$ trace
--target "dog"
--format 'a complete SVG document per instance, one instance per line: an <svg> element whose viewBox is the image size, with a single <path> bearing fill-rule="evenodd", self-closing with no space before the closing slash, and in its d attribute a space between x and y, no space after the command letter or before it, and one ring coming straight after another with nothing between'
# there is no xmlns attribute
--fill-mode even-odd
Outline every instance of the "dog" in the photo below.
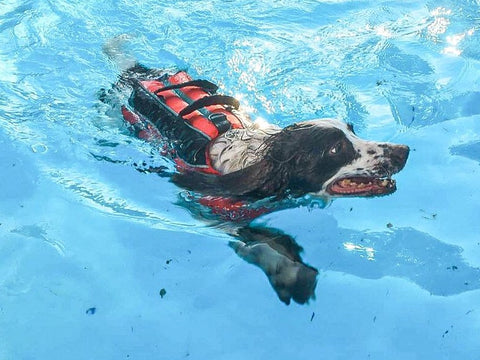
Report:
<svg viewBox="0 0 480 360"><path fill-rule="evenodd" d="M210 213L224 221L237 224L229 233L236 239L231 242L232 248L244 259L259 266L265 273L280 299L287 304L292 300L303 304L313 297L318 271L303 262L300 256L301 247L288 235L273 229L248 226L252 219L269 212L301 203L289 200L305 197L331 198L355 196L368 197L392 194L397 188L392 176L404 168L409 154L409 147L404 145L363 140L356 135L352 125L333 119L323 119L296 123L283 128L261 121L254 121L240 109L239 102L230 96L217 94L218 86L206 80L194 80L184 71L169 72L161 69L152 69L141 64L123 50L125 38L120 37L110 41L104 48L105 53L122 72L111 90L100 96L104 102L114 92L124 94L129 100L119 106L123 117L137 137L160 144L161 154L175 162L176 172L166 174L179 186L200 195L195 198L200 206L208 209ZM165 174L164 168L150 168L143 171Z"/></svg>

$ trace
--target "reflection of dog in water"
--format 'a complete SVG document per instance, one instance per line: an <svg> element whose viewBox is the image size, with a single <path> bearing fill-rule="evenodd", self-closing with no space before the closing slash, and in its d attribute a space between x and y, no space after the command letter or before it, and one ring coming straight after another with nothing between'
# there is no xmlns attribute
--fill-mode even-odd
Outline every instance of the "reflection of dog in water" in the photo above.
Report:
<svg viewBox="0 0 480 360"><path fill-rule="evenodd" d="M303 304L314 295L317 270L303 263L299 255L301 248L291 237L272 229L246 226L250 220L268 212L298 204L300 199L306 195L321 197L356 196L376 196L390 194L396 190L396 183L390 177L404 167L410 150L407 146L361 140L354 134L352 126L335 120L326 119L297 123L282 129L274 125L253 121L239 110L239 101L229 96L217 94L217 85L205 80L193 80L184 70L171 74L161 70L147 68L122 51L123 38L115 38L103 50L122 72L118 81L111 90L102 94L102 100L111 102L114 95L128 94L128 102L120 106L123 116L138 137L161 145L162 154L174 161L177 171L169 175L174 183L192 192L197 204L213 216L236 224L231 232L237 240L231 245L242 258L261 267L266 274L281 300L288 304L291 298ZM141 170L166 174L165 168L150 168Z"/></svg>

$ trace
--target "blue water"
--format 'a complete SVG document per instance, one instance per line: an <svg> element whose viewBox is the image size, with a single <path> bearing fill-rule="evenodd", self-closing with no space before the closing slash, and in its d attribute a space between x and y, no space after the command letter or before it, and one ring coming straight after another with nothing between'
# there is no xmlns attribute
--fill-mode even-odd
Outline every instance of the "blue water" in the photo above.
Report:
<svg viewBox="0 0 480 360"><path fill-rule="evenodd" d="M2 0L0 12L0 359L446 359L480 359L480 191L480 9L478 1L230 1L126 1ZM353 123L360 137L408 144L412 150L407 166L397 177L399 191L389 197L370 199L338 199L325 209L302 207L266 215L257 221L291 235L304 249L303 260L319 270L316 298L306 305L282 304L260 269L240 259L228 245L229 236L194 217L178 203L178 189L166 179L136 171L132 163L146 161L159 165L164 161L151 146L131 136L119 117L98 101L97 91L115 81L116 70L100 51L105 41L123 32L133 36L131 48L142 62L151 66L185 66L200 76L218 82L225 93L240 97L255 115L284 126L296 121L332 116Z"/></svg>

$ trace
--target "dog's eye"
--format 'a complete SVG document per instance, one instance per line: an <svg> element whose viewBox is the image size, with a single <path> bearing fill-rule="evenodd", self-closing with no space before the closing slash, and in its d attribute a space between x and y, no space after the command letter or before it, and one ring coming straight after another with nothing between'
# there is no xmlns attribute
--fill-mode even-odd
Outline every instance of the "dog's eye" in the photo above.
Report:
<svg viewBox="0 0 480 360"><path fill-rule="evenodd" d="M342 147L342 143L340 142L338 142L338 143L331 147L329 151L329 154L332 155L336 155L341 152Z"/></svg>

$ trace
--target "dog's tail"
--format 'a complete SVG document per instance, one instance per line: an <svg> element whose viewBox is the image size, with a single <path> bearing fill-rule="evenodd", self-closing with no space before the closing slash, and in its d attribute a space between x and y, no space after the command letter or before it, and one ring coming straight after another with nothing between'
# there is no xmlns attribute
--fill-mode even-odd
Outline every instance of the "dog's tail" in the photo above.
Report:
<svg viewBox="0 0 480 360"><path fill-rule="evenodd" d="M106 56L116 65L118 69L122 72L133 67L137 62L134 56L128 53L126 46L133 37L127 34L122 34L111 39L106 42L103 47L103 51Z"/></svg>

